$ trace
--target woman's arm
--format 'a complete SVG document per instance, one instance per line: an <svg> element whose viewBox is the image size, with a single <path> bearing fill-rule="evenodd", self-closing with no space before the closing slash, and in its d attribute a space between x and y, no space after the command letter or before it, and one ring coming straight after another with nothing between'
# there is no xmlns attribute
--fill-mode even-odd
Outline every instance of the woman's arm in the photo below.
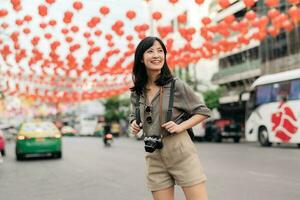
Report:
<svg viewBox="0 0 300 200"><path fill-rule="evenodd" d="M190 128L191 128L197 124L200 123L208 117L208 116L197 114L195 114L187 120L182 122L183 123L177 124L175 122L171 121L168 122L163 124L162 127L166 129L168 132L173 133L180 133Z"/></svg>

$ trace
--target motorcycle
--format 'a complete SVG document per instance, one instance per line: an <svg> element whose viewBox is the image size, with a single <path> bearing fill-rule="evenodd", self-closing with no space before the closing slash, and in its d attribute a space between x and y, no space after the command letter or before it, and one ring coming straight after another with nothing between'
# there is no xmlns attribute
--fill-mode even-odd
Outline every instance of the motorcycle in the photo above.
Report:
<svg viewBox="0 0 300 200"><path fill-rule="evenodd" d="M104 134L103 139L105 147L106 146L111 146L111 145L113 141L113 135L110 133L106 134Z"/></svg>

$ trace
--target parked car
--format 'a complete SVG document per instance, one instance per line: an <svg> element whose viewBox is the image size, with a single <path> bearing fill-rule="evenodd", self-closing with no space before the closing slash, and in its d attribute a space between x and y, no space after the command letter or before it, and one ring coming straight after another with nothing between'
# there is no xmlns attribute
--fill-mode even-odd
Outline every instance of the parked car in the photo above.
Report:
<svg viewBox="0 0 300 200"><path fill-rule="evenodd" d="M35 154L50 154L58 158L62 158L62 143L61 134L56 126L51 122L28 122L23 124L22 124L17 136L16 145L16 149L15 151L17 160L23 159L26 155Z"/></svg>
<svg viewBox="0 0 300 200"><path fill-rule="evenodd" d="M196 125L192 128L194 135L194 140L200 141L205 140L205 131L204 122L202 122Z"/></svg>
<svg viewBox="0 0 300 200"><path fill-rule="evenodd" d="M61 129L61 134L64 136L75 136L77 134L77 130L70 126L63 126Z"/></svg>
<svg viewBox="0 0 300 200"><path fill-rule="evenodd" d="M241 126L232 120L230 119L213 119L215 120L210 120L205 123L205 139L208 141L218 142L222 142L223 139L229 139L227 138L233 139L234 142L237 143L240 141L241 135Z"/></svg>
<svg viewBox="0 0 300 200"><path fill-rule="evenodd" d="M2 156L5 156L5 138L3 133L2 132L1 130L0 132L0 152Z"/></svg>

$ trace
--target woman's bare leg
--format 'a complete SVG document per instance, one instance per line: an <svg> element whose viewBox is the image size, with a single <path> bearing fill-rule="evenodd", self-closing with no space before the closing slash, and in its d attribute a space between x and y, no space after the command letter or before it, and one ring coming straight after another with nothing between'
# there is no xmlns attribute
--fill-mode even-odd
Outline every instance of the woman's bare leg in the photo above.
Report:
<svg viewBox="0 0 300 200"><path fill-rule="evenodd" d="M184 193L186 198L186 200L208 200L208 197L205 185L205 183L201 183L196 185L188 187L182 187Z"/></svg>
<svg viewBox="0 0 300 200"><path fill-rule="evenodd" d="M161 190L152 192L153 198L155 200L174 200L174 186Z"/></svg>

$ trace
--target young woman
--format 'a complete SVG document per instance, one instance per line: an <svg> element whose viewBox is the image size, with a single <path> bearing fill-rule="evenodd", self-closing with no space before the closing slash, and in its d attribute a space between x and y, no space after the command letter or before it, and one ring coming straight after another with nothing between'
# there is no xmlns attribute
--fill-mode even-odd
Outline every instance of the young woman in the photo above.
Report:
<svg viewBox="0 0 300 200"><path fill-rule="evenodd" d="M166 121L166 113L169 105L170 89L173 78L166 61L166 48L162 41L156 37L145 37L136 48L133 69L133 79L134 85L131 89L131 106L130 125L132 133L137 134L142 128L145 136L161 138L163 145L161 149L157 148L154 152L150 153L146 152L146 166L147 186L150 189L155 200L174 200L174 185L176 184L182 187L184 193L187 200L204 200L208 199L205 185L206 177L200 163L197 151L186 130L201 122L210 115L210 110L202 103L189 86L179 79L176 79L174 90L174 100L172 112L172 120ZM141 123L137 125L136 112L136 107L138 104L140 109ZM176 121L185 113L190 114L190 118L180 123Z"/></svg>

